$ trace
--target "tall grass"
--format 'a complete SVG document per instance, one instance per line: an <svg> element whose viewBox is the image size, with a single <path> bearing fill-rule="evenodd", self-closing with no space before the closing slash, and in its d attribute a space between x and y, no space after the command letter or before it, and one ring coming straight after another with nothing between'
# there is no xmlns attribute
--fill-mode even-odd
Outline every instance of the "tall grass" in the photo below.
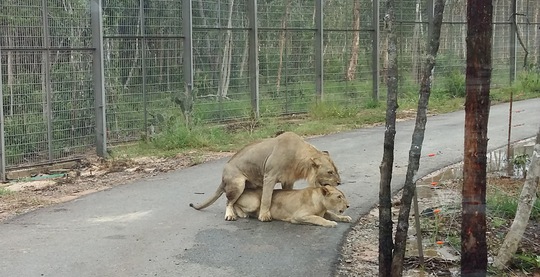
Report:
<svg viewBox="0 0 540 277"><path fill-rule="evenodd" d="M234 99L223 99L219 101L208 99L199 99L194 106L194 122L188 129L178 109L171 115L167 115L164 120L151 120L158 132L135 145L115 149L120 153L130 152L134 155L169 155L190 149L200 149L218 151L233 151L254 140L272 136L278 131L293 131L303 135L316 135L358 128L370 124L384 122L386 105L385 86L381 83L380 100L371 99L371 81L325 81L325 90L322 101L316 101L314 84L307 82L289 84L277 95L270 84L261 87L260 120L252 120L249 93L236 93ZM464 100L464 76L457 71L446 76L439 76L433 88L428 109L430 113L443 113L455 111L463 108ZM514 100L540 97L540 75L535 71L521 73L517 81L510 87L491 89L492 102L508 101L510 90L514 91ZM416 109L418 98L418 84L406 78L401 78L398 99L399 105L398 114L402 111Z"/></svg>
<svg viewBox="0 0 540 277"><path fill-rule="evenodd" d="M494 216L509 219L514 219L517 209L519 197L517 196L509 195L499 191L496 191L491 194L488 194L486 202L487 208L489 213ZM534 204L530 217L530 219L535 220L540 220L540 200L537 199Z"/></svg>

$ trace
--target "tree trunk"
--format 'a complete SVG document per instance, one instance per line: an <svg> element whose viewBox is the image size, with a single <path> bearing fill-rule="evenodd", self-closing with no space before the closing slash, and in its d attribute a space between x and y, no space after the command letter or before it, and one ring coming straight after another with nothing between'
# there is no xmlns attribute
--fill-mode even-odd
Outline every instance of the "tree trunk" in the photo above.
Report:
<svg viewBox="0 0 540 277"><path fill-rule="evenodd" d="M287 22L289 15L291 7L291 0L287 0L286 8L285 11L281 24L281 32L279 42L279 63L277 72L276 85L276 95L279 95L280 93L281 79L283 63L283 54L286 42L286 36L287 32L286 30L287 26Z"/></svg>
<svg viewBox="0 0 540 277"><path fill-rule="evenodd" d="M445 0L436 0L434 4L434 9L433 26L428 43L428 47L429 51L425 61L424 71L423 71L415 126L412 137L412 141L409 153L409 159L405 183L401 202L402 204L399 214L394 246L392 265L392 276L402 276L403 268L403 263L406 250L407 238L407 233L409 226L409 219L411 204L415 191L415 181L413 180L418 170L427 119L427 110L431 89L431 83L432 71L435 65L435 59L437 55L440 43L440 34L443 16Z"/></svg>
<svg viewBox="0 0 540 277"><path fill-rule="evenodd" d="M464 182L462 192L462 219L461 242L461 276L485 276L487 269L486 218L486 157L488 137L487 133L490 104L489 94L492 65L491 55L492 51L493 13L492 1L476 0L468 0L467 9L467 38L466 42L467 52L466 79L465 126L464 159Z"/></svg>
<svg viewBox="0 0 540 277"><path fill-rule="evenodd" d="M14 98L13 84L14 78L14 73L13 68L14 58L13 60L14 55L14 51L9 50L8 52L7 50L7 84L9 92L10 101L9 108L9 115L12 116L14 115L14 105L15 107ZM7 39L8 43L8 47L13 48L14 46L12 34L16 33L11 31L12 28L8 28Z"/></svg>
<svg viewBox="0 0 540 277"><path fill-rule="evenodd" d="M348 82L355 79L358 61L360 34L360 0L355 0L354 4L354 8L353 29L357 30L353 34L353 39L351 49L351 54L348 67L345 78Z"/></svg>
<svg viewBox="0 0 540 277"><path fill-rule="evenodd" d="M234 0L230 0L229 5L228 21L227 25L227 29L225 37L225 44L223 50L223 54L221 64L220 77L220 81L218 89L218 93L219 97L223 98L227 97L229 85L230 77L232 53L232 30L231 32L232 24L232 16L233 12Z"/></svg>
<svg viewBox="0 0 540 277"><path fill-rule="evenodd" d="M246 70L249 58L249 36L246 35L245 38L244 44L244 48L241 61L239 72L239 78L242 79Z"/></svg>
<svg viewBox="0 0 540 277"><path fill-rule="evenodd" d="M123 85L124 90L128 89L136 67L137 67L138 63L140 49L139 48L139 42L144 43L144 40L135 39L135 53L134 55L132 64L129 70L128 76L126 78ZM142 24L140 16L139 16L137 25L136 30L136 34L140 34L140 28L142 28L141 24ZM128 43L125 44L128 45Z"/></svg>
<svg viewBox="0 0 540 277"><path fill-rule="evenodd" d="M211 81L213 82L217 78L216 73L218 71L219 59L219 55L214 54L218 51L212 51L212 44L210 40L210 32L204 32L204 38L205 46L201 48L202 55L198 55L200 59L205 59L203 63L210 64L212 75ZM205 12L203 0L197 0L199 13L201 18L203 27L208 27L208 21Z"/></svg>
<svg viewBox="0 0 540 277"><path fill-rule="evenodd" d="M537 134L536 140L526 180L521 193L520 196L515 218L498 252L498 254L494 261L494 266L500 269L504 269L516 251L529 221L529 218L535 202L537 198L537 189L539 185L540 171L540 129Z"/></svg>
<svg viewBox="0 0 540 277"><path fill-rule="evenodd" d="M422 74L421 69L421 63L420 59L422 53L420 43L421 45L422 36L423 32L422 27L422 23L415 23L414 25L412 43L411 52L412 50L412 77L415 82L420 82L421 74ZM421 5L421 1L417 0L415 12L415 22L422 22Z"/></svg>
<svg viewBox="0 0 540 277"><path fill-rule="evenodd" d="M388 43L387 53L388 57L387 82L387 102L383 157L380 167L380 172L381 176L380 180L379 203L379 277L385 277L390 276L391 271L393 243L392 238L392 230L393 226L391 210L391 182L393 169L396 126L396 111L398 107L397 99L398 85L397 43L394 26L395 22L394 0L387 0L386 5L386 11L384 28L386 31Z"/></svg>

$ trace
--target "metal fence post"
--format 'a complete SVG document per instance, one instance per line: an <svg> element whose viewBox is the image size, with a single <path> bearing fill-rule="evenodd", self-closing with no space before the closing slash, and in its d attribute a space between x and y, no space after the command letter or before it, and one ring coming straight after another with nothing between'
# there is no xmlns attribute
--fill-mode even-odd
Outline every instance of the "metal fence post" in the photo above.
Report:
<svg viewBox="0 0 540 277"><path fill-rule="evenodd" d="M1 176L0 178L2 182L6 182L6 159L5 142L4 131L5 127L4 114L4 110L3 97L0 97L0 172ZM1 63L2 51L0 47L0 96L3 96L3 92L2 87L3 87L2 78L2 65Z"/></svg>
<svg viewBox="0 0 540 277"><path fill-rule="evenodd" d="M98 156L103 157L107 156L106 108L105 88L104 65L103 42L103 21L101 0L91 0L90 10L91 14L92 42L94 48L93 59L93 73L94 93L95 101L94 99L96 122L96 151Z"/></svg>
<svg viewBox="0 0 540 277"><path fill-rule="evenodd" d="M258 50L259 46L258 37L258 31L257 4L257 0L248 1L247 9L248 9L249 22L250 26L248 34L249 38L249 50L248 59L249 63L250 85L251 99L252 115L254 119L258 119L260 115L259 104L259 67Z"/></svg>
<svg viewBox="0 0 540 277"><path fill-rule="evenodd" d="M193 107L193 44L192 37L193 33L192 22L192 0L182 0L182 19L183 35L184 39L183 44L183 64L184 86L185 91L184 94L184 99L181 100L181 105L183 106L183 110L184 116L186 120L186 124L191 125L191 115Z"/></svg>
<svg viewBox="0 0 540 277"><path fill-rule="evenodd" d="M324 44L323 37L323 0L316 0L315 3L315 39L314 44L315 55L314 59L315 63L316 87L316 96L317 102L321 101L324 96L324 69L323 64L324 60L323 55Z"/></svg>
<svg viewBox="0 0 540 277"><path fill-rule="evenodd" d="M379 0L373 0L373 8L372 15L373 19L372 23L373 27L372 40L372 65L373 69L372 78L372 98L375 102L379 100L380 66L380 51L379 47L380 35L379 20L380 22L379 13Z"/></svg>
<svg viewBox="0 0 540 277"><path fill-rule="evenodd" d="M516 53L516 46L517 26L516 15L517 9L516 4L516 0L512 0L511 6L510 29L509 36L510 34L509 41L510 45L509 49L510 51L509 55L510 57L509 64L510 84L514 82L516 77L516 66L517 62Z"/></svg>

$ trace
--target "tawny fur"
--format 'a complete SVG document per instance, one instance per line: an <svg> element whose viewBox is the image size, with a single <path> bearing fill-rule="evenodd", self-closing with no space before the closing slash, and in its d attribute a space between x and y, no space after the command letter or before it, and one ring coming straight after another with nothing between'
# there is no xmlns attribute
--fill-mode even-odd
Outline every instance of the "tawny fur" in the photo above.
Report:
<svg viewBox="0 0 540 277"><path fill-rule="evenodd" d="M346 222L351 222L351 217L341 215L349 206L344 194L335 187L327 186L314 188L310 187L298 190L274 190L272 201L271 211L273 218L277 220L300 224L311 224L329 227L336 227L337 221ZM236 202L234 208L237 214L242 217L253 216L258 216L260 201L262 194L261 189L246 189Z"/></svg>
<svg viewBox="0 0 540 277"><path fill-rule="evenodd" d="M261 208L258 219L262 221L270 221L272 218L270 209L273 190L276 184L280 182L283 189L292 189L295 182L302 179L306 179L311 187L327 185L336 186L341 183L340 176L334 163L327 152L320 151L297 135L291 132L285 132L276 137L266 139L247 145L232 157L224 166L221 183L214 194L206 201L198 205L189 204L198 211L211 205L225 192L227 199L227 204L225 216L225 220L236 220L237 216L233 208L234 204L246 188L262 188Z"/></svg>

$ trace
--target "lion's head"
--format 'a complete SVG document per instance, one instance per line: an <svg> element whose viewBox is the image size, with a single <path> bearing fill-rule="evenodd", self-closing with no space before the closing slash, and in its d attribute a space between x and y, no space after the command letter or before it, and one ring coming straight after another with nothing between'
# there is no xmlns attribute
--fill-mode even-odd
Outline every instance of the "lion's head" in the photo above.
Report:
<svg viewBox="0 0 540 277"><path fill-rule="evenodd" d="M314 168L314 174L312 182L313 183L319 186L323 186L328 185L333 186L337 186L341 184L341 179L337 169L333 161L329 156L328 152L324 151L323 150L323 154L318 157L311 158L312 163Z"/></svg>
<svg viewBox="0 0 540 277"><path fill-rule="evenodd" d="M324 197L323 204L327 210L331 211L337 214L341 214L350 206L344 194L339 190L335 187L331 186L322 186L322 190Z"/></svg>

